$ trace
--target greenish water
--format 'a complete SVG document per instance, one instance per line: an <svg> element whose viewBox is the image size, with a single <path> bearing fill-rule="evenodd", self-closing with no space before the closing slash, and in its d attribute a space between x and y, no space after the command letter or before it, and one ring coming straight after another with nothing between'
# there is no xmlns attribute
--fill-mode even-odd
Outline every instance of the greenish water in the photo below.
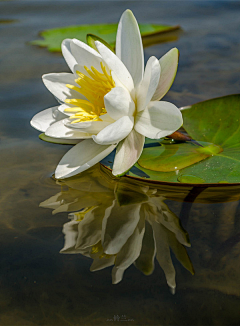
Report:
<svg viewBox="0 0 240 326"><path fill-rule="evenodd" d="M55 100L42 84L41 77L44 73L69 71L61 54L51 54L47 51L27 44L37 37L38 32L47 28L80 24L116 22L125 8L131 8L140 23L181 25L184 31L179 40L146 48L145 53L146 59L152 55L160 57L175 45L180 51L180 61L178 74L172 88L165 98L180 107L211 98L239 92L240 81L239 77L240 45L239 39L240 15L240 3L228 1L133 1L129 3L122 1L5 1L0 3L0 20L13 20L11 24L0 24L1 46L0 50L1 70L0 84L1 94L0 123L1 172L0 201L1 262L0 325L113 325L123 323L130 325L239 325L240 283L239 270L240 266L239 219L240 210L238 189L210 190L206 196L202 191L194 204L181 202L189 191L178 192L174 189L161 188L161 194L170 211L180 217L182 226L188 234L191 244L187 251L195 271L194 277L186 270L172 254L172 259L176 272L176 294L172 295L167 285L165 275L156 261L153 275L145 276L132 265L126 271L121 283L111 285L111 267L93 273L89 271L93 259L77 254L68 255L58 253L64 246L63 226L69 221L67 211L53 215L51 210L38 205L60 192L61 188L51 177L57 163L69 147L42 142L38 138L38 132L30 127L29 121L34 114L41 110L55 105ZM81 187L82 191L92 194L94 190Z"/></svg>

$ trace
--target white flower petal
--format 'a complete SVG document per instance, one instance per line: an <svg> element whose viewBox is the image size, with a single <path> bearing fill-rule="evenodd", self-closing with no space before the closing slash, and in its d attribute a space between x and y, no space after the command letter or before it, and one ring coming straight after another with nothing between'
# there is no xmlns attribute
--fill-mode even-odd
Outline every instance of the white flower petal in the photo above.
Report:
<svg viewBox="0 0 240 326"><path fill-rule="evenodd" d="M91 67L92 66L98 70L101 71L101 67L100 63L102 59L101 55L95 50L89 46L87 44L76 39L73 39L70 45L71 52L78 64L84 67L85 66L90 69Z"/></svg>
<svg viewBox="0 0 240 326"><path fill-rule="evenodd" d="M124 85L118 78L116 74L115 75L114 71L111 71L111 75L115 83L115 87L119 87L124 88L128 91L128 90Z"/></svg>
<svg viewBox="0 0 240 326"><path fill-rule="evenodd" d="M152 97L155 92L159 82L161 68L159 62L156 57L153 56L149 58L149 59L146 66L143 79L140 84L137 90L137 111L141 111L144 110L151 100Z"/></svg>
<svg viewBox="0 0 240 326"><path fill-rule="evenodd" d="M62 192L60 192L44 201L39 204L39 207L49 208L54 209L58 208L61 204L62 200Z"/></svg>
<svg viewBox="0 0 240 326"><path fill-rule="evenodd" d="M65 120L67 119L63 119L51 125L45 132L46 135L50 137L57 138L77 139L82 139L91 138L92 136L92 134L91 134L77 130L77 129L70 128L65 125Z"/></svg>
<svg viewBox="0 0 240 326"><path fill-rule="evenodd" d="M120 269L122 272L121 274L123 275L123 271L125 271L139 256L142 246L142 242L145 229L145 219L144 215L142 215L133 233L128 239L116 257L114 270L112 272L112 278L113 284L114 284L118 283L121 279L118 274L117 269Z"/></svg>
<svg viewBox="0 0 240 326"><path fill-rule="evenodd" d="M130 205L126 206L119 206L116 200L114 200L112 205L106 209L105 214L102 225L102 244L105 254L117 254L126 242L128 238L132 235L139 221L140 216L139 214L141 205L137 204Z"/></svg>
<svg viewBox="0 0 240 326"><path fill-rule="evenodd" d="M98 205L102 202L96 198L95 198L88 193L83 191L78 191L76 195L71 198L66 198L66 193L63 194L62 199L63 199L60 204L58 208L57 208L51 213L54 215L60 212L78 211L82 210L87 207L96 206Z"/></svg>
<svg viewBox="0 0 240 326"><path fill-rule="evenodd" d="M133 118L126 116L124 116L113 123L109 125L99 132L96 136L94 135L92 136L94 140L97 144L104 145L116 144L117 143L128 136L131 131L133 127Z"/></svg>
<svg viewBox="0 0 240 326"><path fill-rule="evenodd" d="M92 246L99 242L101 240L102 224L102 219L103 219L106 207L103 205L96 207L90 211L85 214L84 218L79 224L78 231L78 235L76 243L76 248L79 249L84 249L88 247Z"/></svg>
<svg viewBox="0 0 240 326"><path fill-rule="evenodd" d="M67 120L67 119L64 121L66 126L67 127L71 129L81 131L79 132L84 132L93 134L97 134L98 133L103 129L112 123L111 120L106 118L106 120L102 121L85 121L71 124L72 120Z"/></svg>
<svg viewBox="0 0 240 326"><path fill-rule="evenodd" d="M78 227L79 221L73 220L69 222L64 224L63 226L63 230L62 231L65 236L64 237L64 246L61 250L60 253L77 253L75 247L76 241L78 234Z"/></svg>
<svg viewBox="0 0 240 326"><path fill-rule="evenodd" d="M72 40L73 39L66 39L64 40L63 41L61 45L63 55L65 60L67 63L71 71L74 72L74 66L78 63L72 54L70 44L71 46Z"/></svg>
<svg viewBox="0 0 240 326"><path fill-rule="evenodd" d="M86 99L83 95L76 91L67 87L66 84L69 84L75 86L80 86L76 84L75 79L76 78L73 74L69 73L49 73L51 74L46 74L42 76L43 81L45 85L52 94L59 100L63 102L65 101L65 99L71 98L82 99Z"/></svg>
<svg viewBox="0 0 240 326"><path fill-rule="evenodd" d="M100 161L113 151L116 146L115 145L105 146L96 144L92 139L87 139L76 145L65 154L59 163L55 172L55 176L57 179L70 177L86 170Z"/></svg>
<svg viewBox="0 0 240 326"><path fill-rule="evenodd" d="M176 273L172 262L169 245L169 241L167 235L165 227L163 225L156 222L153 217L151 220L151 222L153 229L154 237L156 245L157 254L156 256L159 263L165 274L166 279L167 283L174 293L176 288L175 275Z"/></svg>
<svg viewBox="0 0 240 326"><path fill-rule="evenodd" d="M112 270L112 284L117 284L122 280L124 272L125 272L125 268L117 268L114 266Z"/></svg>
<svg viewBox="0 0 240 326"><path fill-rule="evenodd" d="M110 115L107 113L103 115L101 115L101 120L103 121L112 123L115 122L115 119L112 119Z"/></svg>
<svg viewBox="0 0 240 326"><path fill-rule="evenodd" d="M137 132L133 129L129 135L122 141L118 144L113 167L113 175L117 176L125 174L137 161L139 158L142 152L144 144L145 138L145 137Z"/></svg>
<svg viewBox="0 0 240 326"><path fill-rule="evenodd" d="M87 71L83 65L77 64L73 67L73 71L77 79L78 77L79 79L79 72L92 79L92 77ZM102 71L101 65L99 69L99 67L98 63L97 65L97 69L94 65L94 69L95 67L100 73L104 73ZM108 74L109 75L110 75L110 71L106 65L105 66L106 70ZM92 65L89 67L85 65L85 66L91 70Z"/></svg>
<svg viewBox="0 0 240 326"><path fill-rule="evenodd" d="M178 64L178 62L179 52L177 48L173 48L162 57L159 61L161 68L161 74L158 86L152 98L152 101L157 101L161 99L168 91L172 85L176 75Z"/></svg>
<svg viewBox="0 0 240 326"><path fill-rule="evenodd" d="M188 238L188 234L186 232L182 227L179 219L168 207L163 201L166 198L163 198L163 200L159 197L151 197L149 200L149 204L151 203L152 204L156 207L158 212L155 217L155 220L159 223L163 224L166 228L174 234L179 242L184 245L188 247L190 247L191 246Z"/></svg>
<svg viewBox="0 0 240 326"><path fill-rule="evenodd" d="M138 258L135 262L135 266L146 275L151 275L154 269L154 261L156 253L155 241L154 240L152 227L150 225L146 220L145 223L145 230L143 239L142 244L142 246L140 254ZM147 204L144 205L147 206Z"/></svg>
<svg viewBox="0 0 240 326"><path fill-rule="evenodd" d="M144 66L144 58L142 40L137 21L136 20L133 14L130 10L126 10L122 15L118 27L116 42L116 54L118 58L122 61L130 73L133 79L135 87L141 82L143 76Z"/></svg>
<svg viewBox="0 0 240 326"><path fill-rule="evenodd" d="M134 127L136 131L149 138L154 139L158 139L166 136L171 134L180 128L183 122L181 113L179 109L173 104L168 102L162 101L158 102L150 102L150 106L142 111L137 113L135 120L135 125Z"/></svg>
<svg viewBox="0 0 240 326"><path fill-rule="evenodd" d="M115 87L108 93L104 96L104 101L105 107L108 113L113 119L117 120L124 116L132 116L135 110L135 104L132 99L129 92L124 88L120 87Z"/></svg>
<svg viewBox="0 0 240 326"><path fill-rule="evenodd" d="M63 104L59 106L58 109L58 110L64 114L66 119L66 116L70 116L74 114L73 113L65 112L65 109L70 109L68 108L76 107L76 106L69 104Z"/></svg>
<svg viewBox="0 0 240 326"><path fill-rule="evenodd" d="M104 61L107 65L110 70L112 70L123 85L131 92L135 89L134 88L133 80L129 72L121 60L109 49L103 44L101 42L97 41L95 43L96 45L98 50L102 56Z"/></svg>
<svg viewBox="0 0 240 326"><path fill-rule="evenodd" d="M106 257L108 258L101 257L103 258L98 258L94 259L92 264L90 268L90 271L96 271L101 270L107 267L114 265L115 257L116 256L111 256L113 257Z"/></svg>
<svg viewBox="0 0 240 326"><path fill-rule="evenodd" d="M30 122L31 126L40 131L45 132L50 126L56 122L65 118L66 118L66 115L58 111L58 107L56 105L55 107L49 108L45 110L41 111L35 115L34 116Z"/></svg>

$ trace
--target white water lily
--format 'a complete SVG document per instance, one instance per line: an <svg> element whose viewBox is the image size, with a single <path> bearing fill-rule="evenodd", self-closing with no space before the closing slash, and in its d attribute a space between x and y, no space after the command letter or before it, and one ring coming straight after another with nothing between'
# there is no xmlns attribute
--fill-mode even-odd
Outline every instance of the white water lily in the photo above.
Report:
<svg viewBox="0 0 240 326"><path fill-rule="evenodd" d="M99 41L95 42L97 51L80 41L67 39L62 42L62 52L73 73L55 73L44 75L43 80L46 86L62 104L58 106L43 111L34 116L31 122L32 126L41 131L50 137L80 141L61 160L55 172L56 178L66 178L82 172L103 159L116 148L116 153L113 166L113 174L117 176L125 174L137 161L142 153L145 137L157 139L170 135L182 126L182 117L178 108L171 103L160 100L167 92L171 86L175 77L178 63L178 50L173 48L159 60L154 57L149 58L144 72L144 58L142 41L137 21L130 10L126 10L121 17L118 27L116 43L116 54Z"/></svg>

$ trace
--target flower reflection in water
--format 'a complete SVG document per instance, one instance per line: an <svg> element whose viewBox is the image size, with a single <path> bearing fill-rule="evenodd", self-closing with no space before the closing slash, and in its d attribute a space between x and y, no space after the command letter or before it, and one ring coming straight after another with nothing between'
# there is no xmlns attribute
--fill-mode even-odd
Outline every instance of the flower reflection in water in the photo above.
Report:
<svg viewBox="0 0 240 326"><path fill-rule="evenodd" d="M154 261L155 257L163 270L170 288L173 294L176 288L175 271L171 257L170 249L183 266L194 275L194 271L186 250L184 246L190 247L188 234L182 227L178 218L168 207L164 202L165 198L163 193L152 184L146 182L139 184L135 181L124 178L116 178L105 172L99 163L79 176L56 182L62 186L62 191L39 205L43 207L53 209L53 214L60 212L69 212L70 222L64 224L63 229L65 236L65 243L61 253L70 254L82 254L93 259L90 271L96 271L113 265L112 274L112 282L115 284L120 282L126 269L133 264L146 275L150 275L154 269Z"/></svg>

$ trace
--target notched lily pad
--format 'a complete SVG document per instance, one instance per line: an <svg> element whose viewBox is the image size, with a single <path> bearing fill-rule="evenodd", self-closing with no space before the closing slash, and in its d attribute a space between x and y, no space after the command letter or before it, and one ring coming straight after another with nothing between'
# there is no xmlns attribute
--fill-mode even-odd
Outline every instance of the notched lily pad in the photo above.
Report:
<svg viewBox="0 0 240 326"><path fill-rule="evenodd" d="M153 180L161 182L195 184L199 184L203 183L224 186L227 184L240 184L240 95L231 95L213 99L182 108L183 122L183 127L191 138L195 139L204 146L197 149L195 145L189 142L176 144L165 144L159 147L155 145L149 148L145 148L136 167L141 170L149 177L148 180ZM137 178L137 174L132 171L128 174Z"/></svg>
<svg viewBox="0 0 240 326"><path fill-rule="evenodd" d="M69 38L76 38L82 42L86 42L86 38L87 34L94 34L92 35L102 38L106 42L112 47L114 48L116 36L117 28L118 24L102 24L98 25L86 25L70 26L46 30L41 32L40 35L44 40L35 40L30 43L36 45L43 47L47 47L50 52L61 52L61 44L64 39ZM147 46L158 43L172 41L176 40L181 30L179 26L153 25L155 24L140 24L139 26L143 41L143 46Z"/></svg>

